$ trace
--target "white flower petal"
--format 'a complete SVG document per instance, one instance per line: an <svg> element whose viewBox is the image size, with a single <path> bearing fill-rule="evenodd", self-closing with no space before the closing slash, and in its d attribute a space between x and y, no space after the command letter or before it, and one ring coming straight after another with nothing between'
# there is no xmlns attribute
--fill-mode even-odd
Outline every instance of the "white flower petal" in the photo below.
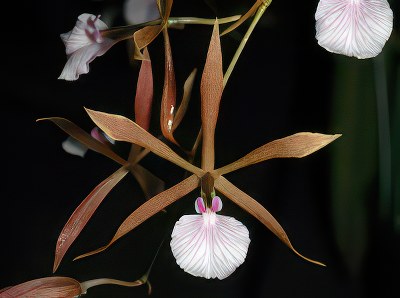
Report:
<svg viewBox="0 0 400 298"><path fill-rule="evenodd" d="M375 57L381 52L392 31L393 25L393 13L387 1L388 0L320 0L315 16L316 22L316 38L319 44L327 50L331 52L356 57L360 59Z"/></svg>
<svg viewBox="0 0 400 298"><path fill-rule="evenodd" d="M117 42L108 38L103 38L100 33L100 31L108 28L106 24L97 17L90 14L83 14L79 16L75 26L72 31L60 35L61 38L65 45L68 58L68 60L59 78L60 79L64 79L70 81L77 80L80 74L85 74L89 72L89 63L93 61L98 56L102 55Z"/></svg>
<svg viewBox="0 0 400 298"><path fill-rule="evenodd" d="M245 260L250 242L249 233L247 229L242 223L231 217L216 214L208 209L207 212L200 215L185 215L176 223L172 233L171 248L177 263L183 270L192 275L207 278L213 278L224 279L234 272L236 268L242 264Z"/></svg>
<svg viewBox="0 0 400 298"><path fill-rule="evenodd" d="M62 143L62 147L66 152L70 154L79 156L83 158L88 150L88 148L84 145L75 139L71 137L69 137L63 142Z"/></svg>

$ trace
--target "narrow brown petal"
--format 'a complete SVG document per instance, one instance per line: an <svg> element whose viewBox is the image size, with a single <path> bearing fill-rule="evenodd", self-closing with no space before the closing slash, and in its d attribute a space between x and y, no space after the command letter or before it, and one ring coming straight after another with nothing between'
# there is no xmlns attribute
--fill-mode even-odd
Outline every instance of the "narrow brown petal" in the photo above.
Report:
<svg viewBox="0 0 400 298"><path fill-rule="evenodd" d="M170 15L172 7L173 1L174 0L162 0L164 1L157 0L158 5L160 9L160 15L161 15L163 19L163 23L166 24Z"/></svg>
<svg viewBox="0 0 400 298"><path fill-rule="evenodd" d="M222 176L221 176L215 180L215 188L236 204L252 215L268 228L271 231L285 244L295 253L302 258L308 261L318 265L325 266L324 264L314 260L308 258L302 255L294 249L285 231L278 222L264 207L251 197L239 189Z"/></svg>
<svg viewBox="0 0 400 298"><path fill-rule="evenodd" d="M174 132L181 122L187 110L187 109L191 95L192 90L196 73L197 73L197 69L195 67L191 73L186 80L184 84L183 91L183 96L179 106L176 112L172 126L172 131Z"/></svg>
<svg viewBox="0 0 400 298"><path fill-rule="evenodd" d="M146 46L143 53L145 60L141 60L141 65L138 77L136 92L135 101L135 122L145 130L149 130L151 115L153 96L153 82L152 67L150 58L149 53Z"/></svg>
<svg viewBox="0 0 400 298"><path fill-rule="evenodd" d="M212 171L214 168L214 144L215 130L223 88L222 56L220 43L218 22L216 21L214 25L213 31L202 76L200 88L201 96L201 114L203 135L202 154L202 169L206 171Z"/></svg>
<svg viewBox="0 0 400 298"><path fill-rule="evenodd" d="M35 120L40 121L47 120L51 121L58 126L69 135L77 140L83 144L90 149L106 156L115 161L121 165L123 165L127 162L119 156L114 152L106 145L92 137L91 135L82 129L72 122L64 118L56 117L52 117L48 118L43 118Z"/></svg>
<svg viewBox="0 0 400 298"><path fill-rule="evenodd" d="M138 164L137 164L131 168L131 172L134 176L138 182L142 189L147 199L149 199L165 190L165 184L162 180L140 165Z"/></svg>
<svg viewBox="0 0 400 298"><path fill-rule="evenodd" d="M177 154L164 143L153 136L128 118L122 116L86 109L86 110L93 121L108 135L115 140L122 141L131 142L148 149L163 158L170 161L186 170L195 174L200 177L204 174L204 171L191 164Z"/></svg>
<svg viewBox="0 0 400 298"><path fill-rule="evenodd" d="M79 296L82 292L79 282L71 278L67 277L48 277L32 280L9 288L1 293L1 297L5 298L12 297L46 297L50 298L57 297L74 297Z"/></svg>
<svg viewBox="0 0 400 298"><path fill-rule="evenodd" d="M164 137L175 144L179 145L173 137L172 128L174 117L174 111L176 107L176 85L171 48L167 29L165 26L163 30L165 56L164 83L161 104L160 116L160 120L161 130Z"/></svg>
<svg viewBox="0 0 400 298"><path fill-rule="evenodd" d="M146 220L169 205L186 195L192 191L199 186L199 179L196 175L192 175L181 182L159 194L147 201L127 217L121 225L112 239L107 245L96 250L79 256L75 258L75 260L89 256L103 251L113 244L117 240L138 226Z"/></svg>
<svg viewBox="0 0 400 298"><path fill-rule="evenodd" d="M120 169L104 180L97 186L92 191L75 210L63 228L60 234L56 245L54 265L53 266L53 272L55 272L64 256L67 251L83 229L101 203L106 196L113 188L129 171L126 167L121 167Z"/></svg>
<svg viewBox="0 0 400 298"><path fill-rule="evenodd" d="M341 136L340 134L330 135L306 132L301 132L290 136L272 141L258 148L236 161L219 169L215 170L215 175L222 175L250 165L274 158L301 158L311 154L327 145Z"/></svg>
<svg viewBox="0 0 400 298"><path fill-rule="evenodd" d="M261 0L256 0L256 1L252 7L247 11L247 13L240 17L241 18L231 25L221 33L221 37L222 36L234 30L247 20L249 18L254 15L260 5L262 5L263 1Z"/></svg>

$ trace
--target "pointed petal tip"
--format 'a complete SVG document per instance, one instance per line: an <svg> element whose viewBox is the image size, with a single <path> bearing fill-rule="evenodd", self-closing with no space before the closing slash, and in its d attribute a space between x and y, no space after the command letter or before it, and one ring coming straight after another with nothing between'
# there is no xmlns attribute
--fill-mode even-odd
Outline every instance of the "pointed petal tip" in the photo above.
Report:
<svg viewBox="0 0 400 298"><path fill-rule="evenodd" d="M48 117L43 117L45 118L39 118L35 120L35 122L39 122L42 121L51 119Z"/></svg>
<svg viewBox="0 0 400 298"><path fill-rule="evenodd" d="M105 246L101 247L97 249L80 255L74 258L73 261L75 261L89 256L94 255L103 251L107 249L114 241L114 238L110 243Z"/></svg>
<svg viewBox="0 0 400 298"><path fill-rule="evenodd" d="M330 135L331 142L332 141L333 141L337 139L343 135L341 134L332 134L334 135Z"/></svg>
<svg viewBox="0 0 400 298"><path fill-rule="evenodd" d="M54 261L52 272L54 274L57 270L59 266L59 263L56 258Z"/></svg>
<svg viewBox="0 0 400 298"><path fill-rule="evenodd" d="M309 262L323 267L327 267L324 263L308 258L301 254L296 250L292 247L290 247L294 253L303 259Z"/></svg>

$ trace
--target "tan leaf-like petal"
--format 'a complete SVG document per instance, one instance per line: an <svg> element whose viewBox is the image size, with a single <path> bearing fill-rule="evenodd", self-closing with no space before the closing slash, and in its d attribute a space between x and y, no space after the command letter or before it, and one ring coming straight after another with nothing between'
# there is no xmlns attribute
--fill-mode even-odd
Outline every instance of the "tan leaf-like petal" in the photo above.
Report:
<svg viewBox="0 0 400 298"><path fill-rule="evenodd" d="M197 71L196 67L191 73L186 80L184 84L183 91L183 96L179 106L176 112L172 126L172 132L174 132L181 122L187 110L187 109L190 99L193 86L195 77L197 72Z"/></svg>
<svg viewBox="0 0 400 298"><path fill-rule="evenodd" d="M221 176L215 180L215 188L236 204L252 215L268 228L270 230L285 244L295 253L302 258L308 261L318 265L325 266L324 264L314 260L308 258L302 255L294 249L285 231L274 217L259 203L251 197L239 189L225 178Z"/></svg>
<svg viewBox="0 0 400 298"><path fill-rule="evenodd" d="M153 26L148 26L136 31L133 35L134 49L134 59L140 60L144 60L146 59L144 55L142 54L141 50L149 45L159 34L162 31L163 25L157 25Z"/></svg>
<svg viewBox="0 0 400 298"><path fill-rule="evenodd" d="M202 156L202 169L206 171L212 171L214 167L215 154L214 149L214 144L215 128L218 116L220 102L223 89L223 81L222 58L221 47L220 43L218 22L216 21L214 25L213 31L202 76L200 88L201 96L201 114L203 135Z"/></svg>
<svg viewBox="0 0 400 298"><path fill-rule="evenodd" d="M141 60L146 59L141 52L143 48L148 46L159 34L167 24L168 20L171 11L173 0L167 0L163 2L163 7L158 0L158 5L161 9L160 14L163 18L161 25L151 26L146 27L135 32L133 38L135 51L134 55L134 59L138 59Z"/></svg>
<svg viewBox="0 0 400 298"><path fill-rule="evenodd" d="M179 145L176 141L173 136L172 127L174 119L174 111L176 107L176 85L174 69L173 64L172 53L167 29L166 26L163 30L164 42L165 56L164 83L161 103L160 116L160 120L161 130L164 137L177 145Z"/></svg>
<svg viewBox="0 0 400 298"><path fill-rule="evenodd" d="M58 126L69 135L77 140L83 144L90 149L106 156L115 161L121 165L123 165L127 162L119 156L114 152L106 145L92 137L91 135L82 129L72 122L64 118L58 117L52 117L46 118L37 119L37 121L49 120Z"/></svg>
<svg viewBox="0 0 400 298"><path fill-rule="evenodd" d="M293 135L272 141L258 148L236 161L230 164L215 170L215 175L222 175L244 167L270 159L275 158L301 158L311 154L327 145L341 136L340 134L330 135L316 133L302 132Z"/></svg>
<svg viewBox="0 0 400 298"><path fill-rule="evenodd" d="M165 189L165 184L162 180L140 165L136 164L135 166L131 168L131 172L134 176L138 182L142 189L147 199L149 199L161 192Z"/></svg>
<svg viewBox="0 0 400 298"><path fill-rule="evenodd" d="M142 60L140 69L138 77L135 100L135 122L145 130L149 130L151 115L153 96L153 82L152 67L150 57L146 47L143 54L146 60Z"/></svg>
<svg viewBox="0 0 400 298"><path fill-rule="evenodd" d="M256 1L252 7L242 16L240 17L241 18L231 25L221 33L221 37L222 36L226 34L229 33L234 30L238 27L248 19L255 14L255 13L261 4L262 6L263 1L261 0L256 0Z"/></svg>
<svg viewBox="0 0 400 298"><path fill-rule="evenodd" d="M66 298L71 297L76 297L82 294L80 283L74 279L67 277L61 277L58 276L54 277L47 277L28 281L24 283L10 287L4 291L2 291L0 296L3 298L22 297L46 297L50 298L57 297L61 297Z"/></svg>
<svg viewBox="0 0 400 298"><path fill-rule="evenodd" d="M190 171L200 177L204 174L204 171L191 164L177 154L164 143L158 139L129 119L120 115L110 114L102 112L86 109L89 115L99 128L101 128L107 135L116 140L133 143L148 149L163 158L172 162L186 170Z"/></svg>
<svg viewBox="0 0 400 298"><path fill-rule="evenodd" d="M199 186L199 179L196 175L192 175L181 182L159 194L147 201L127 217L121 225L112 239L107 245L96 250L79 256L75 258L75 260L89 256L103 251L113 244L117 240L138 226L146 220L169 205L186 195L192 191Z"/></svg>
<svg viewBox="0 0 400 298"><path fill-rule="evenodd" d="M55 272L64 256L67 251L83 229L94 213L103 200L113 188L129 171L126 167L121 167L114 173L99 184L92 191L75 210L63 228L58 238L56 246L54 263L53 268L53 272Z"/></svg>

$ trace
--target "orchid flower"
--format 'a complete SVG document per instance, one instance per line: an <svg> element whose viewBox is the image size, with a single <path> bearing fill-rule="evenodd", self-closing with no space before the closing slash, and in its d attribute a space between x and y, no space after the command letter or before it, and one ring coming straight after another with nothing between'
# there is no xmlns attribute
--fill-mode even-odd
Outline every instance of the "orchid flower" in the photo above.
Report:
<svg viewBox="0 0 400 298"><path fill-rule="evenodd" d="M361 59L369 58L377 56L382 50L392 31L393 25L393 13L387 1L388 0L320 0L315 14L316 24L316 38L320 46L331 52Z"/></svg>
<svg viewBox="0 0 400 298"><path fill-rule="evenodd" d="M79 75L89 73L89 63L91 62L97 57L102 55L110 49L117 41L103 36L100 32L102 30L108 29L108 26L100 20L100 16L96 16L86 13L79 16L75 26L71 31L60 35L61 38L65 45L68 60L59 78L70 81L77 80Z"/></svg>
<svg viewBox="0 0 400 298"><path fill-rule="evenodd" d="M218 25L216 21L214 28L200 84L202 134L201 169L180 156L164 143L143 129L133 121L125 117L108 113L86 109L87 113L98 127L115 140L133 143L148 149L157 155L179 166L192 174L187 178L145 202L125 219L108 244L96 250L77 256L75 260L95 254L105 250L122 237L149 218L171 204L185 196L200 186L202 199L196 201L197 210L202 213L201 217L182 217L175 226L172 236L171 246L180 266L192 274L209 278L215 277L224 278L233 272L244 260L249 242L246 230L239 222L229 217L222 217L216 214L222 206L220 200L214 197L217 191L251 214L269 229L297 255L308 261L320 265L324 264L301 255L292 245L285 231L274 217L258 202L226 179L223 175L244 167L273 158L302 158L322 148L341 136L315 133L303 132L270 142L258 148L236 161L218 169L214 169L214 142L215 130L223 87L222 57ZM215 240L224 242L202 243L195 244L196 241L207 240L213 233L218 236ZM238 238L241 244L238 252L231 246ZM220 258L226 258L226 264L221 265ZM185 245L186 249L182 250L181 245ZM190 232L197 235L190 236Z"/></svg>
<svg viewBox="0 0 400 298"><path fill-rule="evenodd" d="M89 72L89 63L93 61L96 57L100 56L107 52L114 44L122 40L128 39L133 37L135 44L135 56L141 60L145 59L141 50L145 48L161 31L167 23L172 4L172 0L167 0L166 3L162 19L156 20L148 26L142 25L146 27L141 29L137 26L118 27L109 29L104 22L100 20L100 16L84 13L79 16L75 26L71 31L60 35L60 36L66 47L66 52L68 60L59 78L71 81L77 80L81 74L85 74ZM157 4L160 9L160 0L158 0Z"/></svg>

